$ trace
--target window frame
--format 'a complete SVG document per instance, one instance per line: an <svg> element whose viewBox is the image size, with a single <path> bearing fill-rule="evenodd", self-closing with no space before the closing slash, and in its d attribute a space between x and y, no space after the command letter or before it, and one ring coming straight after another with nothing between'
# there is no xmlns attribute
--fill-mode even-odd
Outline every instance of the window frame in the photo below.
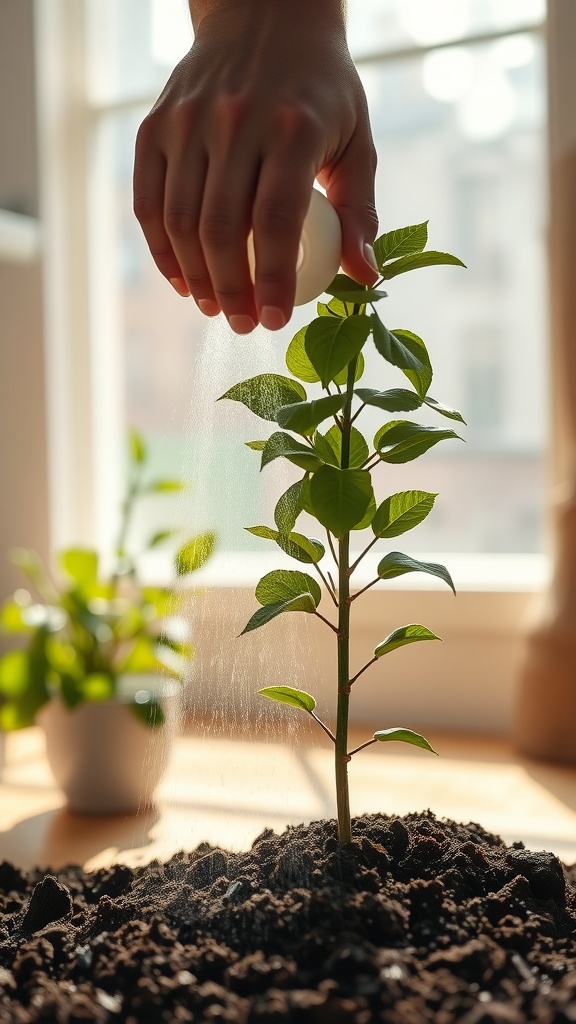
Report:
<svg viewBox="0 0 576 1024"><path fill-rule="evenodd" d="M156 96L138 96L118 103L90 100L88 78L89 0L36 0L35 12L37 40L39 128L45 293L46 374L51 546L54 551L71 542L93 545L104 552L110 549L114 528L114 505L108 495L120 495L124 460L119 438L123 432L122 402L123 372L111 280L116 268L103 255L113 225L100 212L106 208L106 176L101 173L109 144L105 114L113 110L152 105ZM522 653L522 640L539 607L547 572L546 558L533 557L534 583L515 584L513 563L506 557L510 572L497 571L492 588L472 571L460 571L463 585L457 602L450 595L411 587L411 581L391 590L372 590L366 622L390 622L404 603L412 621L426 621L432 629L438 616L445 639L440 662L411 651L403 667L403 696L397 694L391 707L414 718L412 708L418 708L419 725L506 733L511 720L515 681ZM234 591L242 608L249 590L213 581L199 618L199 668L214 664L214 642L222 616L219 596ZM450 40L430 46L416 46L359 56L358 65L405 59L461 42ZM479 43L528 31L543 32L543 25L535 25L466 37L466 42ZM373 713L374 692L355 713L359 719Z"/></svg>

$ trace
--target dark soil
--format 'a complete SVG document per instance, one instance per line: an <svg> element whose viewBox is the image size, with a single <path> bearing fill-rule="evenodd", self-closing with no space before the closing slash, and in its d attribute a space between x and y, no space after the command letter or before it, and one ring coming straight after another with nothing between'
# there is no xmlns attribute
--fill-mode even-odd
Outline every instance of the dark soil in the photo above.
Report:
<svg viewBox="0 0 576 1024"><path fill-rule="evenodd" d="M232 854L208 846L133 870L122 865L88 874L73 866L55 876L36 871L26 875L7 863L0 865L0 1022L11 1022L169 1024L173 1022L240 1022L244 1024L364 1024L375 1021L391 1024L503 1024L576 1022L576 867L564 868L552 853L527 851L520 842L510 846L475 824L461 825L425 814L404 817L366 816L354 821L354 846L343 851L336 846L334 821L290 828L280 836L264 831L248 853Z"/></svg>

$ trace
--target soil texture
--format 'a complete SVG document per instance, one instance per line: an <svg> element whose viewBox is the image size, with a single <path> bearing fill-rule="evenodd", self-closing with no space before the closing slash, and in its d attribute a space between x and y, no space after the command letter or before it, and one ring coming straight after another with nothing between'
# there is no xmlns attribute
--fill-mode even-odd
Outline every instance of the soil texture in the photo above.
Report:
<svg viewBox="0 0 576 1024"><path fill-rule="evenodd" d="M378 815L355 818L353 846L339 850L333 821L292 827L280 835L265 830L249 852L237 854L203 845L193 852L135 869L120 865L88 874L74 865L54 875L36 870L25 874L6 862L0 865L0 1021L18 1024L113 1024L184 1024L188 1022L229 1022L233 1024L495 1024L574 1024L576 1020L576 866L567 869L552 853L527 851L520 842L510 846L478 825L441 820L429 812L397 818Z"/></svg>

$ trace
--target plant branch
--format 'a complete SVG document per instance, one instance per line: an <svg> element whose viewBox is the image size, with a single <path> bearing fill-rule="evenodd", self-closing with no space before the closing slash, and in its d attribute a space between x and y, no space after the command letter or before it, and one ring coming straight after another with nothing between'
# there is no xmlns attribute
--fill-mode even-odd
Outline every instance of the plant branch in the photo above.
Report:
<svg viewBox="0 0 576 1024"><path fill-rule="evenodd" d="M321 720L315 713L314 710L310 712L312 718L316 721L333 742L336 743L336 739L334 735L330 729Z"/></svg>
<svg viewBox="0 0 576 1024"><path fill-rule="evenodd" d="M350 569L350 575L354 572L358 565L368 552L380 538L375 536L374 538L367 546L364 550L359 556L353 564Z"/></svg>
<svg viewBox="0 0 576 1024"><path fill-rule="evenodd" d="M378 660L375 656L359 670L353 678L349 680L349 686L351 687L354 682L370 667Z"/></svg>
<svg viewBox="0 0 576 1024"><path fill-rule="evenodd" d="M370 470L376 466L381 461L379 453L374 453L371 455L369 455L360 468Z"/></svg>
<svg viewBox="0 0 576 1024"><path fill-rule="evenodd" d="M334 632L338 635L338 628L320 613L315 609L314 614L318 617Z"/></svg>
<svg viewBox="0 0 576 1024"><path fill-rule="evenodd" d="M366 403L363 402L352 417L351 420L351 424L355 423L354 422L365 407Z"/></svg>
<svg viewBox="0 0 576 1024"><path fill-rule="evenodd" d="M353 601L373 586L379 581L380 577L377 577L360 590L356 592L350 597L350 601Z"/></svg>
<svg viewBox="0 0 576 1024"><path fill-rule="evenodd" d="M318 573L336 607L338 607L338 601L335 592L327 579L321 569L318 563L314 563L314 567Z"/></svg>
<svg viewBox="0 0 576 1024"><path fill-rule="evenodd" d="M338 559L330 532L327 529L327 535L328 543L332 556L337 567L338 567Z"/></svg>
<svg viewBox="0 0 576 1024"><path fill-rule="evenodd" d="M348 756L351 757L358 752L363 749L378 741L372 738L351 751L350 751Z"/></svg>

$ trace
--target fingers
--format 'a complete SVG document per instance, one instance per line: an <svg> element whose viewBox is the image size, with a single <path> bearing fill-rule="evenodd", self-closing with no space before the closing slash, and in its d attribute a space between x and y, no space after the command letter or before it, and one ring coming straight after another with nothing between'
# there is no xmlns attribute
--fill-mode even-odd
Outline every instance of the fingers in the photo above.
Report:
<svg viewBox="0 0 576 1024"><path fill-rule="evenodd" d="M314 180L314 164L310 161L295 160L293 150L289 156L270 159L263 165L253 212L254 245L256 260L255 293L260 322L268 330L278 330L288 322L293 310L296 282L296 268L302 228L308 209Z"/></svg>
<svg viewBox="0 0 576 1024"><path fill-rule="evenodd" d="M147 123L143 122L137 136L133 187L134 193L134 213L140 224L153 258L159 270L170 282L180 295L187 296L189 291L164 224L164 188L166 169L165 158L148 137Z"/></svg>
<svg viewBox="0 0 576 1024"><path fill-rule="evenodd" d="M210 273L207 267L199 235L199 225L207 163L203 154L194 148L172 156L167 169L163 213L165 228L188 290L203 313L209 316L218 315L221 307L215 295Z"/></svg>
<svg viewBox="0 0 576 1024"><path fill-rule="evenodd" d="M338 213L342 229L342 267L349 276L360 283L370 285L376 281L378 273L372 245L378 229L378 220L375 207L374 182L377 159L369 128L366 124L367 130L354 135L339 161L331 168L329 174L318 178L326 186L328 198Z"/></svg>

